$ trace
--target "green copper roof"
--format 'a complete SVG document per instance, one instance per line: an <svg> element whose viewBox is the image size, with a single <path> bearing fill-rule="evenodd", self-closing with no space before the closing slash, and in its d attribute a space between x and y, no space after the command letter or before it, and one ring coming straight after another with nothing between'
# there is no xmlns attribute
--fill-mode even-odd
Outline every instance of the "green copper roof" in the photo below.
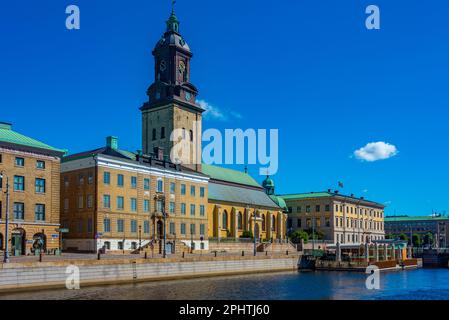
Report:
<svg viewBox="0 0 449 320"><path fill-rule="evenodd" d="M325 192L318 192L314 193L307 193L297 194L283 195L278 195L285 200L292 200L303 199L312 198L329 197L334 195L336 195L331 193Z"/></svg>
<svg viewBox="0 0 449 320"><path fill-rule="evenodd" d="M5 123L1 123L0 128L0 142L4 142L18 145L47 150L64 153L67 151L55 148L39 141L21 134L17 132L12 130L11 125Z"/></svg>
<svg viewBox="0 0 449 320"><path fill-rule="evenodd" d="M398 222L417 221L425 221L444 220L449 220L449 216L386 216L385 218L385 222Z"/></svg>
<svg viewBox="0 0 449 320"><path fill-rule="evenodd" d="M312 199L316 198L335 197L340 197L345 198L349 200L356 201L362 201L367 203L371 203L379 206L386 207L383 204L365 199L363 198L359 198L352 196L348 196L343 194L332 192L312 192L308 193L291 194L287 195L277 195L280 197L284 199L285 200L291 200Z"/></svg>
<svg viewBox="0 0 449 320"><path fill-rule="evenodd" d="M286 204L286 203L283 198L273 195L268 196L280 207L286 211L288 210L288 208Z"/></svg>
<svg viewBox="0 0 449 320"><path fill-rule="evenodd" d="M260 187L256 180L255 180L247 173L225 168L220 167L211 165L203 164L202 167L202 173L209 176L213 179L218 180L229 182L256 187Z"/></svg>
<svg viewBox="0 0 449 320"><path fill-rule="evenodd" d="M210 182L208 188L208 199L214 201L220 201L232 203L236 203L240 204L244 206L248 206L265 207L273 209L280 210L277 204L270 199L270 198L263 190L259 190L250 188L246 188L242 186L228 185L218 183Z"/></svg>

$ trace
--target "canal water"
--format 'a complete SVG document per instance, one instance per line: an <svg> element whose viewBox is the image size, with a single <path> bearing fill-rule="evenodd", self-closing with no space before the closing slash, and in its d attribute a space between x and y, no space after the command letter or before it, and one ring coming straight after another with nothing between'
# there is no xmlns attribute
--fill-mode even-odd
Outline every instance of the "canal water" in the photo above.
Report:
<svg viewBox="0 0 449 320"><path fill-rule="evenodd" d="M365 300L432 300L437 299L449 300L449 269L419 269L407 271L381 272L380 277L380 290L367 290L365 284L367 275L360 273L336 272L294 272L211 278L144 283L81 288L80 290L48 290L35 292L6 294L0 294L0 299L26 299L101 300L116 299L143 300L166 299L213 300L217 299L224 300L282 300L337 299L350 300L354 299Z"/></svg>

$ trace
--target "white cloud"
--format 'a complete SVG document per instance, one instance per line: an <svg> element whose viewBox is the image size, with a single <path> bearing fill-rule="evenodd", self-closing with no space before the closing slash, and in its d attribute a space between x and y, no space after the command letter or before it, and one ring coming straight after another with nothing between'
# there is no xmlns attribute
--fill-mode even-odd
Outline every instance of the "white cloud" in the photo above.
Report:
<svg viewBox="0 0 449 320"><path fill-rule="evenodd" d="M206 110L204 113L204 118L207 119L212 119L222 121L226 121L230 119L231 118L237 119L241 119L242 118L241 114L238 113L234 111L228 110L223 110L211 104L204 100L198 100L197 102L200 106L201 107Z"/></svg>
<svg viewBox="0 0 449 320"><path fill-rule="evenodd" d="M393 145L388 143L382 142L372 142L354 152L355 157L360 160L365 161L372 162L380 160L384 160L392 157L398 154L397 148Z"/></svg>

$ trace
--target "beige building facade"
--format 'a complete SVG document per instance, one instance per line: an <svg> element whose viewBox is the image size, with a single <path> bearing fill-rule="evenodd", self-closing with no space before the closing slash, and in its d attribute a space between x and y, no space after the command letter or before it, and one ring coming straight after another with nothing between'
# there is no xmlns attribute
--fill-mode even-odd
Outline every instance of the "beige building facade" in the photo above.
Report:
<svg viewBox="0 0 449 320"><path fill-rule="evenodd" d="M4 250L6 241L8 241L9 250L12 255L34 254L36 252L56 250L60 247L60 236L59 232L60 222L59 216L60 212L59 202L60 186L60 161L65 151L56 149L34 139L13 131L12 125L5 123L0 123L0 250ZM8 240L6 238L6 220L7 208L9 212ZM10 198L8 204L6 196L7 189L9 189Z"/></svg>
<svg viewBox="0 0 449 320"><path fill-rule="evenodd" d="M156 252L161 252L165 225L166 237L166 249L169 254L185 248L208 250L207 193L208 177L202 174L172 163L155 153L148 157L118 149L118 140L109 136L106 147L64 158L61 169L61 221L62 225L70 230L64 241L64 249L76 251L97 251L102 248L111 251L132 251L152 245ZM166 216L164 225L164 212Z"/></svg>
<svg viewBox="0 0 449 320"><path fill-rule="evenodd" d="M310 230L314 229L324 234L324 240L334 243L354 244L365 243L369 243L374 240L383 240L385 237L384 218L384 205L361 198L357 198L353 196L345 196L336 191L329 190L325 192L308 193L300 194L284 195L278 196L284 199L288 208L288 218L287 229L291 232L297 230Z"/></svg>

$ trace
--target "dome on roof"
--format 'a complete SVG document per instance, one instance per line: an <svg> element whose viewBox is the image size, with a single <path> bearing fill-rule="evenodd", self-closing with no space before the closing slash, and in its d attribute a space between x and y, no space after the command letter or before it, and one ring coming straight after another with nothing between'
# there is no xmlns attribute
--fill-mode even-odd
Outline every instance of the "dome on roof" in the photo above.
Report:
<svg viewBox="0 0 449 320"><path fill-rule="evenodd" d="M166 21L167 29L162 37L156 45L155 49L157 49L166 46L175 46L181 48L190 52L190 48L184 39L179 32L179 26L180 24L173 10L168 20Z"/></svg>
<svg viewBox="0 0 449 320"><path fill-rule="evenodd" d="M274 187L275 185L273 180L268 176L267 177L263 182L262 185L264 188L267 187Z"/></svg>

